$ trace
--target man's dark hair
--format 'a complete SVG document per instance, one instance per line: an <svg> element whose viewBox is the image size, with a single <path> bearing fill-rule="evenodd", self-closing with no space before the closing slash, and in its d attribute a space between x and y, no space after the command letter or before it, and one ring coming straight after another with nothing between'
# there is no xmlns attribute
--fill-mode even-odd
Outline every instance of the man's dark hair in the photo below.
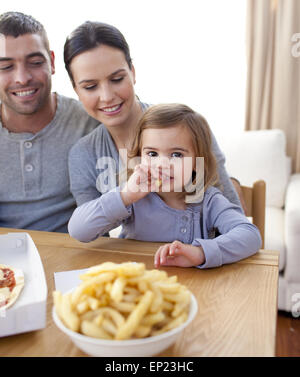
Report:
<svg viewBox="0 0 300 377"><path fill-rule="evenodd" d="M26 15L20 12L7 12L0 15L0 34L3 34L5 36L11 36L15 38L22 36L26 34L40 34L44 41L45 46L48 52L50 51L49 47L49 43L47 35L43 25L38 21L31 16L30 15Z"/></svg>

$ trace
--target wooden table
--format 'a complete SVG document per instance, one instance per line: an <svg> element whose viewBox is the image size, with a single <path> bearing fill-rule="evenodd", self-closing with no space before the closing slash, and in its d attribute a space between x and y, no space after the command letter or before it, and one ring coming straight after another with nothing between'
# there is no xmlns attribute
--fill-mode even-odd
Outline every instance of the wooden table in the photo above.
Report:
<svg viewBox="0 0 300 377"><path fill-rule="evenodd" d="M205 356L275 356L278 277L278 252L260 250L256 255L237 263L212 269L202 270L194 268L176 268L172 267L164 268L170 275L178 275L179 282L186 285L197 298L199 308L197 316L174 345L159 356L182 356L186 357ZM54 288L54 272L86 268L107 261L120 262L129 261L144 262L149 270L153 268L153 255L160 244L108 238L102 238L87 244L80 243L72 239L66 234L32 231L27 231L31 236L39 251L44 266L48 288L47 313L47 324L46 329L18 335L0 338L0 356L86 356L56 326L53 322L51 312L53 304L52 295ZM21 232L17 230L0 228L0 234L11 232Z"/></svg>

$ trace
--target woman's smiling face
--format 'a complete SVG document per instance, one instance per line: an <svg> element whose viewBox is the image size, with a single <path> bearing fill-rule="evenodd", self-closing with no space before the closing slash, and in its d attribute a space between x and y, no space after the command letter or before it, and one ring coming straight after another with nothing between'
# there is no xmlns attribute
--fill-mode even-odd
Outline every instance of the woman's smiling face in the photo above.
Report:
<svg viewBox="0 0 300 377"><path fill-rule="evenodd" d="M122 51L116 48L105 45L102 45L77 55L72 61L70 65L74 81L74 88L79 98L89 115L96 119L101 123L108 127L121 126L130 119L136 99L134 90L135 78L135 74L134 67L130 68Z"/></svg>

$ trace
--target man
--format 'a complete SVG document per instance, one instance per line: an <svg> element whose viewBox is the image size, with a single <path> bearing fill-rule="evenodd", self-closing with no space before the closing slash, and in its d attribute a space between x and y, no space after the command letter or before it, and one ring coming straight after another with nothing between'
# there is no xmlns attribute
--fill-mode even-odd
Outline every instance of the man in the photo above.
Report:
<svg viewBox="0 0 300 377"><path fill-rule="evenodd" d="M54 54L50 49L46 33L43 26L36 20L30 16L17 12L8 12L0 16L0 171L0 227L8 227L24 229L31 229L60 232L67 232L67 223L76 205L69 188L68 163L68 155L70 147L97 126L98 122L88 116L81 106L78 101L51 92L51 75L55 73Z"/></svg>

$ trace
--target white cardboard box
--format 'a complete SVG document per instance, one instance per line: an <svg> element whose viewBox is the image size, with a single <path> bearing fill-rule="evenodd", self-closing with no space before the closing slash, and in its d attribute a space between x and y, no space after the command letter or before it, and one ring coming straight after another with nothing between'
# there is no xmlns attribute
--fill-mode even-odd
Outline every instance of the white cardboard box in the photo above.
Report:
<svg viewBox="0 0 300 377"><path fill-rule="evenodd" d="M0 235L0 263L12 266L13 267L23 269L25 284L16 302L10 308L0 311L0 337L41 329L46 327L47 286L43 266L37 249L32 239L28 233L9 233L5 235Z"/></svg>

